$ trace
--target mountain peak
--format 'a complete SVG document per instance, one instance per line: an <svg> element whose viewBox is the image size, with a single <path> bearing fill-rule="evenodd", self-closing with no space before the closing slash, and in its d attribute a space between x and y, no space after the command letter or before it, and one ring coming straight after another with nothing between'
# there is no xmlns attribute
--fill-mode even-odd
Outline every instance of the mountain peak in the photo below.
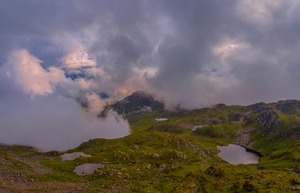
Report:
<svg viewBox="0 0 300 193"><path fill-rule="evenodd" d="M113 109L119 113L120 114L125 114L125 115L148 111L163 109L164 109L164 104L155 99L152 95L144 91L136 91L131 94L113 105Z"/></svg>

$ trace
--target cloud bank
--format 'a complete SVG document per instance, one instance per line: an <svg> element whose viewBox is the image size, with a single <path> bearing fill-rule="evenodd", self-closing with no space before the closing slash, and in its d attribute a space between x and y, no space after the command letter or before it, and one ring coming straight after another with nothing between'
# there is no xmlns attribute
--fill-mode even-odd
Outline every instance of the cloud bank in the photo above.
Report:
<svg viewBox="0 0 300 193"><path fill-rule="evenodd" d="M300 81L298 55L300 48L300 26L298 21L300 10L300 3L296 0L232 0L226 1L214 0L192 1L169 0L153 2L149 0L133 1L108 0L96 1L88 0L84 1L76 0L53 1L39 0L17 1L4 0L0 9L0 31L1 99L4 104L11 96L17 96L25 100L28 97L34 100L51 97L63 97L71 101L80 95L94 105L90 113L95 113L105 105L113 100L118 100L136 90L145 90L166 102L169 107L179 104L186 108L197 108L218 103L235 104L249 104L262 101L268 102L283 99L300 99L300 91L298 87ZM110 96L109 100L100 98L98 93L104 93ZM15 105L12 102L9 106L13 109Z"/></svg>
<svg viewBox="0 0 300 193"><path fill-rule="evenodd" d="M61 151L73 148L90 139L99 138L113 138L122 137L129 134L130 130L129 129L128 122L113 112L109 112L106 119L100 119L94 116L90 116L89 114L82 110L80 106L73 101L63 97L51 96L46 96L48 97L36 98L33 100L29 98L13 97L0 102L0 108L6 111L0 111L1 116L0 121L0 142L8 144L18 144L34 146L35 147L42 151L59 150Z"/></svg>
<svg viewBox="0 0 300 193"><path fill-rule="evenodd" d="M153 93L166 102L171 106L179 103L190 108L222 102L230 104L247 104L260 101L270 101L288 98L299 98L300 93L296 87L299 81L297 56L299 47L299 32L298 28L299 4L296 0L285 1L281 0L232 0L224 2L216 0L195 2L191 1L168 1L152 2L147 0L137 1L120 1L116 0L99 2L91 1L67 1L53 2L30 0L25 2L21 1L5 1L0 9L2 16L0 20L1 58L3 65L11 53L20 49L27 49L29 53L43 61L42 66L47 72L48 76L60 76L57 67L64 67L74 71L85 67L86 72L94 77L88 80L83 78L75 80L86 90L92 89L104 91L114 98L119 99L136 90L142 89ZM48 84L48 91L52 89L55 82Z"/></svg>

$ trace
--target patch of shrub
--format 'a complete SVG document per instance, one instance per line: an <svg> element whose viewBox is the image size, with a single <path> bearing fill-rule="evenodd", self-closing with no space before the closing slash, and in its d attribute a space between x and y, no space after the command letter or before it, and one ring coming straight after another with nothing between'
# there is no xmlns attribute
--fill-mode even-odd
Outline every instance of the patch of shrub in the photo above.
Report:
<svg viewBox="0 0 300 193"><path fill-rule="evenodd" d="M178 134L183 133L186 129L183 128L177 125L167 124L160 124L162 125L153 126L147 129L147 131L158 131L163 132L174 133Z"/></svg>
<svg viewBox="0 0 300 193"><path fill-rule="evenodd" d="M221 133L219 131L218 133L218 128L216 128L212 126L204 126L206 127L199 128L195 130L195 132L196 134L212 138L217 138L222 137Z"/></svg>

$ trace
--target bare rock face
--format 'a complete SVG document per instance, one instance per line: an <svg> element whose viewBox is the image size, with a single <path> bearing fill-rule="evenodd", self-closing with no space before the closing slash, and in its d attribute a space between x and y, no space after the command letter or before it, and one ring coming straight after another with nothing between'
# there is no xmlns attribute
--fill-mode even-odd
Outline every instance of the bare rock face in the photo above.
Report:
<svg viewBox="0 0 300 193"><path fill-rule="evenodd" d="M249 148L252 148L252 143L250 143L250 138L251 132L255 130L255 128L245 128L243 129L238 131L237 133L237 137L234 141L233 143L235 144Z"/></svg>
<svg viewBox="0 0 300 193"><path fill-rule="evenodd" d="M278 135L280 122L277 118L276 112L272 110L268 110L261 113L257 116L257 119L263 130L262 136L264 137L272 133L277 133Z"/></svg>
<svg viewBox="0 0 300 193"><path fill-rule="evenodd" d="M251 109L252 113L257 113L268 110L269 108L266 103L260 102L261 103L257 103L249 106Z"/></svg>
<svg viewBox="0 0 300 193"><path fill-rule="evenodd" d="M297 105L300 105L300 102L297 100L281 100L283 101L278 101L276 105L276 108L281 111L285 112L289 112L294 109L297 108Z"/></svg>
<svg viewBox="0 0 300 193"><path fill-rule="evenodd" d="M277 102L267 104L262 102L258 103L248 106L251 110L251 115L255 115L257 117L253 119L247 119L246 126L250 125L257 121L259 124L262 131L262 137L267 137L272 140L280 140L288 138L300 138L300 123L296 120L280 120L281 118L278 113L282 114L285 116L297 114L300 112L300 100L282 100Z"/></svg>

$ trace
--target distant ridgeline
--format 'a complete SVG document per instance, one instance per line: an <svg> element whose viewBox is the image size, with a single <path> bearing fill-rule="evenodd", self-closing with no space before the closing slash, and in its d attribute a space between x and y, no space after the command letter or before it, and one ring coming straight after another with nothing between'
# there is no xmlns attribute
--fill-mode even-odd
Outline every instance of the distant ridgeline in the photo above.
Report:
<svg viewBox="0 0 300 193"><path fill-rule="evenodd" d="M119 101L107 106L99 115L99 117L105 117L107 112L112 109L125 117L137 116L153 112L156 117L153 117L153 120L163 117L168 121L157 127L147 129L152 130L171 131L173 129L177 132L183 130L187 127L196 128L195 133L215 138L220 138L228 135L227 130L220 129L229 124L244 128L236 134L238 138L235 143L258 151L263 154L271 152L263 147L271 142L294 143L300 139L300 101L296 100L286 100L270 103L258 103L247 106L242 106L238 105L228 106L224 104L218 104L211 107L193 110L186 110L179 108L173 111L166 111L163 102L157 100L149 93L142 91L137 91ZM88 102L83 96L77 100L83 107L88 108ZM109 96L103 92L98 95L103 99L107 99ZM172 121L176 119L176 124Z"/></svg>
<svg viewBox="0 0 300 193"><path fill-rule="evenodd" d="M278 102L268 103L264 103L262 102L247 106L240 106L236 105L232 106L227 106L224 104L219 104L209 108L205 108L191 111L180 109L174 112L171 112L170 116L186 116L192 112L196 111L205 112L207 109L213 117L199 124L221 124L232 123L241 124L247 127L252 127L257 129L251 133L257 132L257 136L266 138L269 140L273 141L285 139L300 139L300 101L296 100L283 100ZM137 91L126 97L122 100L114 104L110 107L120 114L127 116L154 111L164 111L164 106L163 102L155 100L153 96L143 91Z"/></svg>
<svg viewBox="0 0 300 193"><path fill-rule="evenodd" d="M194 111L198 111L204 112L208 109L210 113L215 114L204 124L222 124L231 123L242 124L246 127L250 127L257 128L256 132L262 137L268 138L270 140L278 140L291 138L296 139L300 139L300 101L296 100L283 100L278 102L268 103L264 103L262 102L247 106L227 106L224 104L217 104L211 108L205 108ZM155 100L153 96L146 92L142 91L137 91L110 106L113 109L121 115L127 116L154 111L165 111L163 102ZM177 111L171 113L171 116L185 116L193 111L191 111L181 109L177 109Z"/></svg>

